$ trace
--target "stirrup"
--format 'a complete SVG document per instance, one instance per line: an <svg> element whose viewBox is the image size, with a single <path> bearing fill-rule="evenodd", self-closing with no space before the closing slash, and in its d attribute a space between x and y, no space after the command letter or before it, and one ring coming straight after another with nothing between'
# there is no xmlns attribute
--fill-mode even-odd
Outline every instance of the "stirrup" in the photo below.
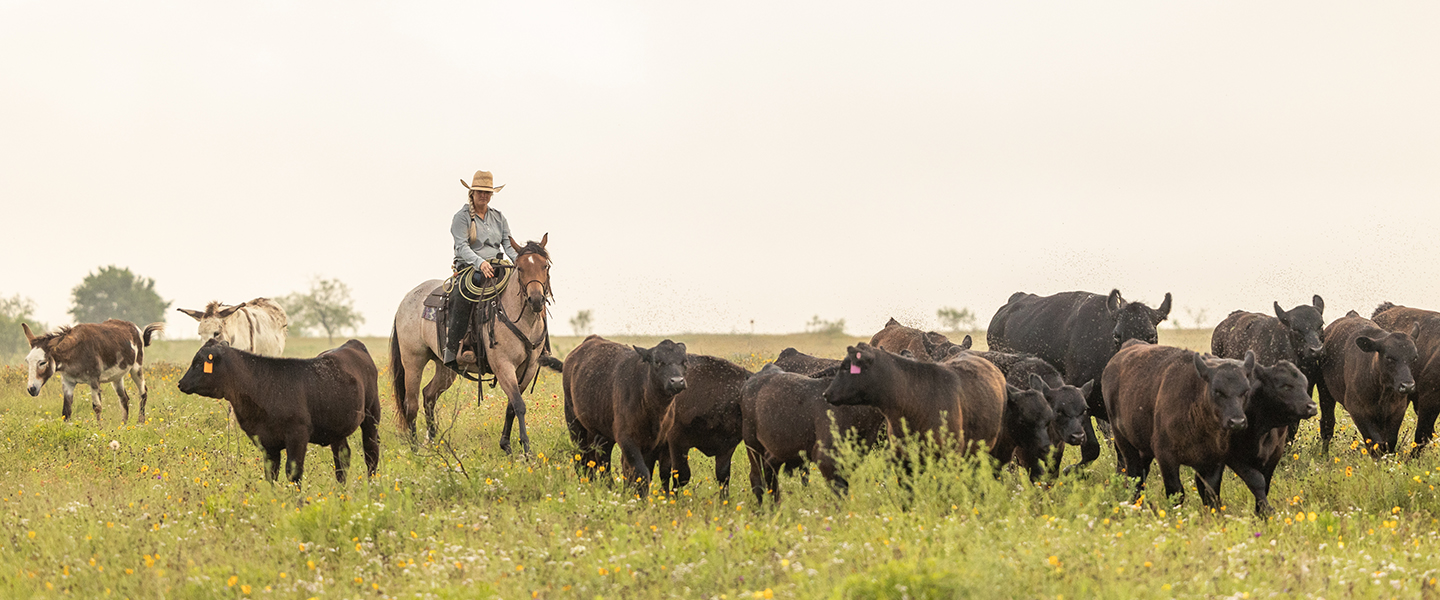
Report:
<svg viewBox="0 0 1440 600"><path fill-rule="evenodd" d="M443 366L451 370L461 377L470 381L479 382L480 379L469 374L467 370L459 367L458 363L453 361L448 363L443 363Z"/></svg>

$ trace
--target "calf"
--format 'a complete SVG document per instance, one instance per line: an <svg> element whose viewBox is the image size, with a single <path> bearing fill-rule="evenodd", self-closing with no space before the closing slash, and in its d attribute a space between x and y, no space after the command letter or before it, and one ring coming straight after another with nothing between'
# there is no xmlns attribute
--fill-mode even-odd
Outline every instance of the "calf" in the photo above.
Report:
<svg viewBox="0 0 1440 600"><path fill-rule="evenodd" d="M89 384L92 394L92 407L99 423L102 409L100 383L111 383L119 399L122 410L122 423L129 420L129 397L124 388L123 379L126 374L130 376L140 396L138 422L144 423L148 392L143 373L143 349L149 346L153 334L164 330L164 323L152 323L142 330L130 322L112 319L102 323L68 326L51 333L35 336L25 322L21 326L31 348L26 358L28 375L27 393L37 397L41 389L57 372L62 374L63 420L71 419L74 388L81 383Z"/></svg>
<svg viewBox="0 0 1440 600"><path fill-rule="evenodd" d="M1372 318L1377 325L1391 331L1402 331L1412 328L1415 333L1413 341L1416 345L1419 356L1415 373L1416 387L1410 398L1416 414L1416 419L1413 454L1417 454L1429 444L1434 434L1436 421L1440 414L1440 313L1432 311L1401 306L1386 302L1376 308Z"/></svg>
<svg viewBox="0 0 1440 600"><path fill-rule="evenodd" d="M965 382L958 371L944 365L907 359L863 343L858 346L847 348L847 353L837 374L824 391L823 396L829 403L840 405L865 405L877 407L885 415L889 435L896 452L903 456L905 447L912 442L906 434L913 435L922 440L928 437L936 446L962 448L967 434L964 406L969 403L965 396L971 393L990 395L1004 402L1003 380L996 371L994 389L985 389L977 382ZM998 430L998 415L994 415L995 426Z"/></svg>
<svg viewBox="0 0 1440 600"><path fill-rule="evenodd" d="M1178 471L1181 465L1191 466L1199 473L1214 473L1216 468L1222 469L1229 450L1231 434L1247 426L1246 410L1250 403L1255 362L1253 353L1247 354L1244 362L1206 357L1186 349L1129 341L1108 364L1102 374L1105 405L1110 414L1118 456L1117 468L1136 480L1135 498L1142 494L1152 460L1159 462L1166 494L1177 506L1184 501L1184 488ZM1206 506L1217 507L1218 497L1213 487L1201 487L1201 497Z"/></svg>
<svg viewBox="0 0 1440 600"><path fill-rule="evenodd" d="M1018 455L1020 462L1027 470L1032 483L1039 482L1043 471L1039 458L1052 446L1048 431L1056 417L1042 390L1046 384L1036 375L1032 375L1033 382L1029 388L1022 389L1012 385L1006 384L1007 393L1002 413L1002 426L991 454L1001 465L1008 464L1012 458Z"/></svg>
<svg viewBox="0 0 1440 600"><path fill-rule="evenodd" d="M970 345L969 335L961 344L954 344L945 336L937 332L924 332L901 324L892 317L881 330L874 335L870 341L871 346L884 349L896 354L908 349L915 358L923 360L938 361L943 354L953 353L957 349L968 349Z"/></svg>
<svg viewBox="0 0 1440 600"><path fill-rule="evenodd" d="M835 431L868 446L875 445L887 419L880 411L870 406L836 406L825 401L823 393L831 381L786 372L772 362L751 378L742 388L743 434L750 466L750 484L758 502L763 502L767 491L776 503L780 502L779 469L803 469L807 460L817 463L822 474L838 494L843 494L849 483L838 473L833 453Z"/></svg>
<svg viewBox="0 0 1440 600"><path fill-rule="evenodd" d="M696 448L706 455L715 458L715 477L723 492L727 493L734 450L742 438L741 389L751 372L726 360L710 356L692 354L687 356L686 388L675 396L661 423L657 449L664 488L668 491L688 485L691 475L688 458L689 449Z"/></svg>
<svg viewBox="0 0 1440 600"><path fill-rule="evenodd" d="M1326 327L1320 362L1322 377L1319 383L1320 433L1324 451L1328 452L1335 425L1334 406L1338 400L1349 413L1365 444L1367 451L1376 456L1394 451L1409 399L1416 386L1412 371L1419 355L1413 339L1419 330L1417 322L1408 333L1389 333L1375 323L1351 311Z"/></svg>
<svg viewBox="0 0 1440 600"><path fill-rule="evenodd" d="M337 482L345 482L350 460L349 436L359 427L368 475L375 475L380 455L378 425L381 417L377 368L365 345L354 338L311 359L266 357L230 347L227 343L210 339L199 349L177 387L183 393L228 400L241 429L266 453L266 478L272 482L277 478L282 449L286 454L286 477L298 485L303 475L305 456L309 443L331 448Z"/></svg>
<svg viewBox="0 0 1440 600"><path fill-rule="evenodd" d="M1300 305L1286 312L1276 301L1273 307L1275 316L1236 310L1215 327L1211 340L1212 354L1224 358L1240 359L1248 351L1254 351L1258 365L1272 366L1281 361L1288 361L1300 368L1312 389L1319 380L1319 356L1323 346L1322 335L1325 324L1323 319L1324 301L1320 296L1314 294L1311 305Z"/></svg>
<svg viewBox="0 0 1440 600"><path fill-rule="evenodd" d="M1268 492L1274 471L1284 454L1293 424L1315 415L1318 411L1308 392L1308 382L1299 369L1288 361L1281 361L1272 366L1257 365L1254 370L1253 393L1249 407L1246 411L1247 428L1230 433L1229 448L1223 461L1246 485L1254 497L1256 514L1269 515ZM1210 491L1219 496L1224 467L1205 473L1196 470L1196 488Z"/></svg>
<svg viewBox="0 0 1440 600"><path fill-rule="evenodd" d="M791 347L782 350L773 364L784 371L814 377L818 377L826 375L833 376L834 370L838 368L841 362L840 360L821 358L802 353Z"/></svg>
<svg viewBox="0 0 1440 600"><path fill-rule="evenodd" d="M585 476L593 478L596 471L608 468L613 447L618 443L621 449L622 475L638 494L648 493L651 474L659 457L657 445L661 422L675 395L686 389L687 356L684 344L666 340L649 349L618 344L592 334L571 352L564 362L562 379L566 420L572 440L581 451L582 459L577 466Z"/></svg>
<svg viewBox="0 0 1440 600"><path fill-rule="evenodd" d="M1058 371L1047 362L1032 355L988 351L973 353L996 365L1006 378L1007 384L1022 389L1032 389L1042 392L1055 417L1048 427L1048 438L1052 445L1049 460L1049 472L1052 477L1057 476L1066 445L1079 445L1085 441L1084 421L1088 420L1086 399L1092 390L1095 382L1088 381L1078 388L1065 382ZM1032 460L1022 455L1022 463L1028 467L1033 464Z"/></svg>
<svg viewBox="0 0 1440 600"><path fill-rule="evenodd" d="M1173 302L1168 292L1157 310L1140 303L1125 301L1117 288L1107 296L1077 291L1042 297L1021 292L1012 295L993 317L986 332L990 350L1031 353L1060 369L1067 383L1074 385L1093 380L1101 383L1092 389L1086 400L1090 416L1108 421L1103 398L1102 372L1123 343L1132 339L1153 343L1159 341L1156 326L1167 318ZM1099 457L1100 447L1089 418L1083 418L1086 439L1081 448L1081 459L1077 467L1085 465Z"/></svg>

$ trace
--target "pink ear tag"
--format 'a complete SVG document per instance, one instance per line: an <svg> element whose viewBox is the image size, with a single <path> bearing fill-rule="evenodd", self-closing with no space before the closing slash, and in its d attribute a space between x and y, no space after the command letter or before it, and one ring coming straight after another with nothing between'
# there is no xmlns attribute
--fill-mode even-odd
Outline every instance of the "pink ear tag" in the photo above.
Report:
<svg viewBox="0 0 1440 600"><path fill-rule="evenodd" d="M857 374L861 373L860 367L856 364L852 363L849 370L849 374Z"/></svg>

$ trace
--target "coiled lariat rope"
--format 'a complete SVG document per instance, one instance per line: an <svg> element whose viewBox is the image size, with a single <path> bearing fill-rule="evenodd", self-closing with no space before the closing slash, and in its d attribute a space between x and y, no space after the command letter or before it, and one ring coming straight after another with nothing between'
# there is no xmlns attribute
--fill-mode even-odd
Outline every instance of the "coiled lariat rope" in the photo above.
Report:
<svg viewBox="0 0 1440 600"><path fill-rule="evenodd" d="M490 259L489 261L496 269L498 280L491 286L476 286L473 280L474 265L466 266L444 283L446 294L452 293L458 288L462 297L466 300L473 303L491 300L500 295L506 288L515 270L513 265L508 260L500 259Z"/></svg>

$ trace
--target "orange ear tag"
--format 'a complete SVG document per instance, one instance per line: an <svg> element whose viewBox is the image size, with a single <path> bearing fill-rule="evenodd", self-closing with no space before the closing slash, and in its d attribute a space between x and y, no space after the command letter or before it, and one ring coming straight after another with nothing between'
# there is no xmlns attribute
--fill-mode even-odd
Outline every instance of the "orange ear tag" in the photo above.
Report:
<svg viewBox="0 0 1440 600"><path fill-rule="evenodd" d="M210 375L213 371L213 363L208 360L203 364L203 372ZM207 356L208 359L213 359L213 354Z"/></svg>

